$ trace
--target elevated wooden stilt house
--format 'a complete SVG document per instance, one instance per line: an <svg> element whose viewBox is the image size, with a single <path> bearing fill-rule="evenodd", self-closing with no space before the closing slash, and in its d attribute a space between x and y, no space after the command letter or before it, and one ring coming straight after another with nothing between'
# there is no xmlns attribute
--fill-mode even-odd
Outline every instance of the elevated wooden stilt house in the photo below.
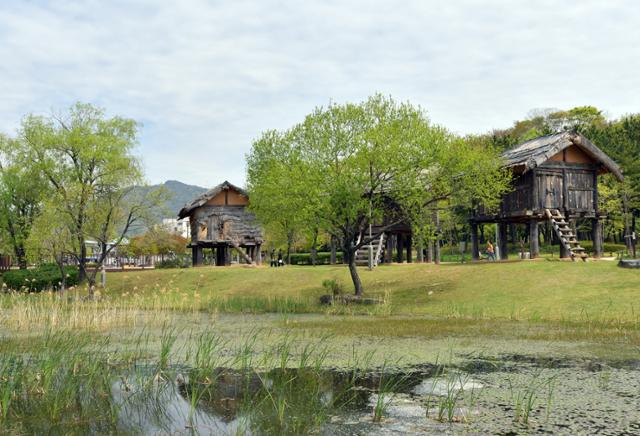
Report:
<svg viewBox="0 0 640 436"><path fill-rule="evenodd" d="M229 265L231 261L231 251L234 247L246 263L261 264L261 246L263 242L263 231L253 215L245 209L249 204L249 197L244 190L226 181L196 198L191 204L182 208L179 213L179 219L189 217L191 229L191 242L189 246L192 250L193 265L197 266L203 264L203 252L207 249L211 250L217 266Z"/></svg>
<svg viewBox="0 0 640 436"><path fill-rule="evenodd" d="M471 219L472 247L473 258L478 259L478 223L498 223L498 245L501 259L507 259L507 225L512 224L527 224L529 229L530 254L533 259L539 255L539 242L538 227L540 222L549 221L560 243L562 258L586 257L585 251L579 244L575 227L576 219L587 219L591 221L594 257L599 257L602 252L602 221L605 217L598 209L598 174L611 173L619 180L623 179L622 171L616 163L580 133L568 131L526 141L503 153L506 165L513 173L513 190L503 197L498 214L486 214L480 207Z"/></svg>

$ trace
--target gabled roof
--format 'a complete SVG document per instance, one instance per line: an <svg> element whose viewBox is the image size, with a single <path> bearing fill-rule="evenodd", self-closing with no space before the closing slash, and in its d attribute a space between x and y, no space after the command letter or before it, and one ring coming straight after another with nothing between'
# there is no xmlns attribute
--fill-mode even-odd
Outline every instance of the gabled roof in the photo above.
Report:
<svg viewBox="0 0 640 436"><path fill-rule="evenodd" d="M606 171L614 174L619 180L623 180L623 176L622 171L616 163L600 149L592 143L583 135L574 131L565 131L565 132L543 136L522 143L502 153L502 157L506 160L506 166L511 168L520 167L526 172L541 165L552 157L570 146L575 145L592 158L601 163Z"/></svg>
<svg viewBox="0 0 640 436"><path fill-rule="evenodd" d="M211 189L203 194L199 196L189 204L187 204L180 210L178 216L180 220L192 214L190 213L195 209L202 206L221 192L227 190L234 190L243 195L248 197L247 192L241 188L234 185L227 181L224 182Z"/></svg>

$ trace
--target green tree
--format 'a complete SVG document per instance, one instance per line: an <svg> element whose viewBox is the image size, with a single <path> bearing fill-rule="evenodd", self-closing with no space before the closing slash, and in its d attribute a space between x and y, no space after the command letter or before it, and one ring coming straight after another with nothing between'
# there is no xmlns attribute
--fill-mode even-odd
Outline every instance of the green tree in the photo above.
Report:
<svg viewBox="0 0 640 436"><path fill-rule="evenodd" d="M80 280L87 280L92 294L98 267L89 271L86 267L87 259L86 240L96 240L101 248L97 263L99 268L110 252L118 246L132 227L143 224L153 208L163 200L163 192L144 194L134 192L134 186L143 183L139 160L133 155L138 128L136 121L116 116L107 119L103 110L88 104L78 103L62 116L42 117L30 115L24 119L21 129L21 138L27 146L21 156L22 166L42 174L50 186L52 200L47 204L56 210L50 212L67 226L74 239L71 254L78 264Z"/></svg>
<svg viewBox="0 0 640 436"><path fill-rule="evenodd" d="M297 180L294 184L291 180L301 174L303 165L299 151L293 144L293 136L290 131L283 133L271 130L263 133L261 137L254 142L251 150L247 157L247 182L250 199L250 209L267 228L267 234L277 241L283 240L286 245L286 262L290 264L291 250L296 240L308 226L311 219L310 213L312 205L305 193L311 188L306 180Z"/></svg>
<svg viewBox="0 0 640 436"><path fill-rule="evenodd" d="M57 265L62 277L59 288L60 292L64 292L66 288L66 280L65 267L66 259L73 254L74 240L73 236L69 228L60 218L55 207L48 206L45 204L35 220L26 245L28 249L29 256L38 262L47 261L53 259Z"/></svg>
<svg viewBox="0 0 640 436"><path fill-rule="evenodd" d="M268 133L279 152L280 160L289 171L286 175L287 196L283 200L287 206L308 204L304 216L312 211L314 223L341 242L345 260L348 264L356 295L363 295L363 288L355 263L356 251L391 227L402 221L418 222L426 209L444 201L454 204L475 199L489 204L494 203L508 184L507 176L500 169L500 162L492 150L476 147L438 126L432 125L422 110L407 103L399 104L391 99L377 95L360 104L333 105L317 109L300 124L283 134L275 135ZM263 165L260 153L248 161L249 181L253 192L266 196L258 201L268 203L272 187L266 186L272 179L270 172L272 165ZM368 233L369 224L380 224L370 237ZM260 220L270 219L257 210Z"/></svg>
<svg viewBox="0 0 640 436"><path fill-rule="evenodd" d="M27 255L25 245L28 239L35 219L40 210L40 205L46 191L46 184L40 172L29 166L22 165L16 157L25 149L25 144L17 139L0 136L0 232L12 250L21 269L27 269Z"/></svg>

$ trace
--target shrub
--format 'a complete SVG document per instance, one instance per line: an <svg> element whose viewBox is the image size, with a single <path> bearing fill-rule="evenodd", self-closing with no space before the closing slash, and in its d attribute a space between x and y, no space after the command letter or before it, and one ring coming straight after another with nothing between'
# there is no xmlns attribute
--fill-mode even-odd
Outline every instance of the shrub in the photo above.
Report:
<svg viewBox="0 0 640 436"><path fill-rule="evenodd" d="M339 281L335 279L327 279L322 282L322 286L332 295L335 296L342 295L344 290L343 284Z"/></svg>
<svg viewBox="0 0 640 436"><path fill-rule="evenodd" d="M155 267L159 269L180 268L187 268L191 266L191 263L188 257L177 257L170 259L166 259L155 263Z"/></svg>
<svg viewBox="0 0 640 436"><path fill-rule="evenodd" d="M13 270L5 272L2 277L4 283L9 290L20 291L38 292L47 289L58 289L62 279L58 265L54 264L42 264L36 268L24 270ZM78 284L78 268L67 265L64 269L66 277L66 286L74 286Z"/></svg>
<svg viewBox="0 0 640 436"><path fill-rule="evenodd" d="M311 265L311 253L291 253L291 265ZM331 254L330 252L318 252L316 258L316 264L320 265L325 264L323 265L330 264ZM342 263L343 257L342 252L336 252L336 263Z"/></svg>

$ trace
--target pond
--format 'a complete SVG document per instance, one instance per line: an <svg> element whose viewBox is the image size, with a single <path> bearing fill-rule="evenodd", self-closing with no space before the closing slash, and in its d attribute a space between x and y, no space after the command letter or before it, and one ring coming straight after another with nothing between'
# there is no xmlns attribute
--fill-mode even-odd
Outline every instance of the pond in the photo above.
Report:
<svg viewBox="0 0 640 436"><path fill-rule="evenodd" d="M614 365L588 360L539 359L521 355L504 355L493 358L470 359L461 365L449 366L430 364L399 368L381 368L374 370L356 370L308 368L281 368L263 372L219 367L206 374L187 368L173 368L163 376L154 375L153 383L141 389L140 381L150 381L139 373L120 379L113 384L111 393L119 411L117 424L120 431L148 434L164 433L229 434L304 434L311 432L327 435L505 433L570 433L637 434L640 430L640 416L637 405L640 398L640 363L636 361L619 362Z"/></svg>

